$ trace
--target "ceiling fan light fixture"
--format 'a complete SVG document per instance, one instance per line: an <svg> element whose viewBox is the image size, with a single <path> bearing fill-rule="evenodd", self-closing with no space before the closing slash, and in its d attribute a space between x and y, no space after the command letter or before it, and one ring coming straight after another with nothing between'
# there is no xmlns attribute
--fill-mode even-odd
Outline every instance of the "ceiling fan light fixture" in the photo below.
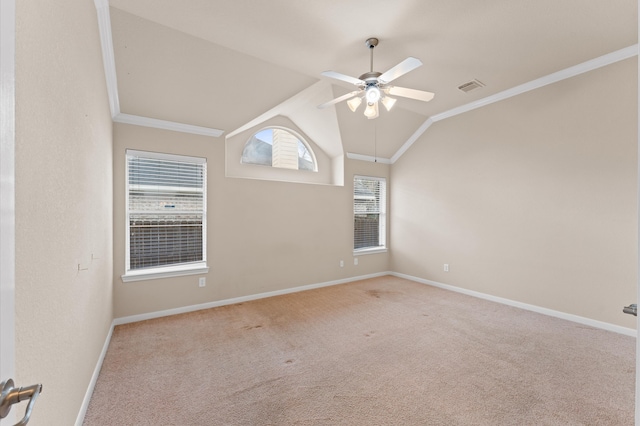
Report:
<svg viewBox="0 0 640 426"><path fill-rule="evenodd" d="M366 108L364 114L368 119L373 119L378 117L379 115L378 105L377 101L372 103L368 103Z"/></svg>
<svg viewBox="0 0 640 426"><path fill-rule="evenodd" d="M396 102L396 99L386 96L384 97L383 97L381 101L387 111L390 111Z"/></svg>
<svg viewBox="0 0 640 426"><path fill-rule="evenodd" d="M347 102L349 109L353 112L355 112L358 108L362 102L362 99L359 97L355 97L347 101Z"/></svg>
<svg viewBox="0 0 640 426"><path fill-rule="evenodd" d="M357 86L357 90L338 97L317 107L322 109L346 100L351 111L355 112L364 99L367 105L365 115L370 119L379 117L379 101L383 104L387 111L391 110L397 98L388 98L388 94L399 97L412 99L427 102L433 99L435 93L408 88L393 86L388 86L392 81L423 65L419 58L409 57L383 73L374 71L373 64L373 48L378 45L379 40L375 38L368 38L365 44L370 51L370 71L363 74L356 78L333 71L325 71L321 75Z"/></svg>
<svg viewBox="0 0 640 426"><path fill-rule="evenodd" d="M367 101L369 104L373 103L377 103L381 96L381 94L380 90L377 86L372 84L373 85L369 85L366 89L366 94L365 94Z"/></svg>

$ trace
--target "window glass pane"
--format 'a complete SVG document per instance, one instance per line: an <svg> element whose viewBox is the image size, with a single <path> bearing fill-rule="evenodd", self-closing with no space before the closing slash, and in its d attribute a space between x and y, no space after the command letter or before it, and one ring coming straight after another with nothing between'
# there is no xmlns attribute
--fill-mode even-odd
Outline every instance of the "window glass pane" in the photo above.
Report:
<svg viewBox="0 0 640 426"><path fill-rule="evenodd" d="M302 142L298 141L298 169L300 170L315 171L315 165L312 156L307 148Z"/></svg>
<svg viewBox="0 0 640 426"><path fill-rule="evenodd" d="M241 162L244 164L254 164L270 166L272 165L272 133L271 129L266 129L254 134L246 144L244 148Z"/></svg>
<svg viewBox="0 0 640 426"><path fill-rule="evenodd" d="M385 246L385 220L386 180L378 178L354 177L354 250L366 248L379 248Z"/></svg>
<svg viewBox="0 0 640 426"><path fill-rule="evenodd" d="M317 169L311 152L307 145L297 136L293 133L286 129L280 128L268 128L260 131L253 135L245 145L241 160L241 164L252 164L269 166L297 170L316 171Z"/></svg>
<svg viewBox="0 0 640 426"><path fill-rule="evenodd" d="M207 260L204 255L206 198L206 163L157 158L157 154L152 157L145 157L141 155L127 155L128 221L129 244L128 251L128 270L174 265Z"/></svg>
<svg viewBox="0 0 640 426"><path fill-rule="evenodd" d="M354 244L354 249L358 249L370 247L380 247L379 238L379 224L380 216L376 214L365 215L359 214L354 215L354 229L355 233Z"/></svg>
<svg viewBox="0 0 640 426"><path fill-rule="evenodd" d="M203 261L203 224L201 215L185 215L181 216L167 215L163 216L157 215L130 215L130 270Z"/></svg>

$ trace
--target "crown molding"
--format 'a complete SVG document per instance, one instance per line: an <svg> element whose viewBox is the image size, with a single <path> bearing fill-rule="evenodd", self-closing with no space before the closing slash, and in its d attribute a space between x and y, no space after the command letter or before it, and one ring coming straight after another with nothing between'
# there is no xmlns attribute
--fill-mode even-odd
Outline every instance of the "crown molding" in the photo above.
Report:
<svg viewBox="0 0 640 426"><path fill-rule="evenodd" d="M638 44L627 47L582 63L548 75L478 100L429 117L423 124L401 147L391 158L391 162L395 163L431 125L435 122L468 112L472 110L492 104L542 87L551 84L630 58L638 55Z"/></svg>
<svg viewBox="0 0 640 426"><path fill-rule="evenodd" d="M564 80L632 57L638 54L638 44L619 50L585 62L548 75L498 93L433 116L430 118L435 122L448 118L497 102Z"/></svg>
<svg viewBox="0 0 640 426"><path fill-rule="evenodd" d="M102 53L105 76L111 114L114 119L120 112L120 108L118 95L116 69L114 57L110 18L109 5L108 0L94 0L97 13L99 33Z"/></svg>
<svg viewBox="0 0 640 426"><path fill-rule="evenodd" d="M354 160L366 161L371 162L385 164L391 164L391 160L390 159L371 156L354 153L347 152L347 158Z"/></svg>
<svg viewBox="0 0 640 426"><path fill-rule="evenodd" d="M395 163L413 144L434 122L432 118L428 118L410 137L399 149L391 158L391 164Z"/></svg>
<svg viewBox="0 0 640 426"><path fill-rule="evenodd" d="M101 44L104 69L111 114L114 122L129 124L174 131L214 137L219 137L225 132L222 130L198 126L121 113L120 109L118 93L116 68L115 63L110 19L109 4L108 0L94 0L97 13L99 32Z"/></svg>
<svg viewBox="0 0 640 426"><path fill-rule="evenodd" d="M433 123L458 115L549 85L638 55L638 44L630 46L523 84L475 101L429 117L409 138L390 159L381 158L353 153L347 153L347 157L351 159L389 164L393 164L420 138ZM97 13L105 76L112 118L116 122L216 137L220 137L225 132L222 130L202 127L121 113L118 96L116 71L113 48L109 8L109 0L94 0Z"/></svg>
<svg viewBox="0 0 640 426"><path fill-rule="evenodd" d="M120 113L113 118L113 121L118 123L129 124L160 129L193 134L214 137L220 137L224 132L224 130L198 126L175 122L128 114Z"/></svg>

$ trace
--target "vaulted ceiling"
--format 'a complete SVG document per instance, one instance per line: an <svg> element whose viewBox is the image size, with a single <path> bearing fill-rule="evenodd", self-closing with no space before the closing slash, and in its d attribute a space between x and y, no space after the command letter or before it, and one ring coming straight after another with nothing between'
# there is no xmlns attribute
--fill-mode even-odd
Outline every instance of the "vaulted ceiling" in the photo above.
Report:
<svg viewBox="0 0 640 426"><path fill-rule="evenodd" d="M120 109L123 113L224 130L232 132L322 80L328 85L326 101L354 89L321 76L321 71L332 70L356 77L369 70L369 53L364 40L375 36L381 41L374 53L374 69L382 73L410 55L421 59L423 66L401 77L395 82L400 86L435 92L436 98L428 103L401 98L390 112L383 111L377 120L367 120L360 111L352 113L344 103L334 106L344 151L360 154L391 158L421 125L429 118L589 60L635 45L637 41L637 0L588 1L582 0L393 0L325 0L321 1L291 0L250 1L190 0L109 0ZM486 86L468 93L458 90L458 86L474 79L480 80Z"/></svg>

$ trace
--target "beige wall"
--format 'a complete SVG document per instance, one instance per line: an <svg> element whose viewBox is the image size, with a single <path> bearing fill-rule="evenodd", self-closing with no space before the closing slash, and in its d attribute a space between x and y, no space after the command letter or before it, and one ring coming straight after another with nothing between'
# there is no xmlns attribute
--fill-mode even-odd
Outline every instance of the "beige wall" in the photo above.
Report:
<svg viewBox="0 0 640 426"><path fill-rule="evenodd" d="M352 195L354 174L361 174L388 177L389 165L346 160L345 186L279 182L225 177L225 144L223 138L213 138L122 124L114 124L114 313L116 318L176 308L375 273L388 271L388 253L359 256L359 265L353 265ZM198 288L198 275L123 283L120 277L124 272L125 242L125 152L126 148L205 157L208 162L208 223L207 248L209 270L206 287ZM338 262L342 259L346 265L341 269Z"/></svg>
<svg viewBox="0 0 640 426"><path fill-rule="evenodd" d="M633 58L434 124L392 168L391 185L391 269L397 272L635 329L635 318L621 313L623 305L636 302L637 211L636 207L637 149L637 59ZM450 273L443 272L444 263L450 264Z"/></svg>
<svg viewBox="0 0 640 426"><path fill-rule="evenodd" d="M112 321L112 126L105 85L95 6L91 0L16 1L16 247L16 383L19 387L42 382L43 392L35 406L30 425L74 425ZM23 404L15 411L19 419L24 413ZM76 259L87 269L78 272Z"/></svg>
<svg viewBox="0 0 640 426"><path fill-rule="evenodd" d="M636 140L637 94L636 58L437 123L390 169L387 165L345 160L345 187L225 178L224 140L119 124L112 130L101 59L95 8L91 0L17 2L16 91L16 384L44 383L44 390L32 417L31 425L68 425L75 421L113 317L122 317L370 274L390 270L633 328L635 320L620 313L622 305L636 301ZM198 288L196 276L124 283L119 279L124 269L124 150L129 148L208 157L208 243L209 271L206 288ZM352 264L352 182L354 174L390 177L390 253L360 256L358 267ZM450 263L452 272L443 273L442 263Z"/></svg>

